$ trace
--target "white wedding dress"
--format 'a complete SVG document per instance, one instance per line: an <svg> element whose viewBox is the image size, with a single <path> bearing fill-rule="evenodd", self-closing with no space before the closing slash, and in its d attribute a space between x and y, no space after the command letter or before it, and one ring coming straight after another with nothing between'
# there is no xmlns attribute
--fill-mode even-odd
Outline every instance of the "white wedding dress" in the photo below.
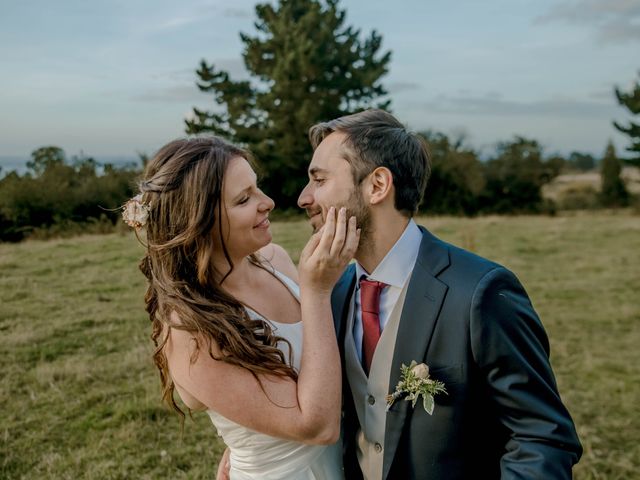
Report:
<svg viewBox="0 0 640 480"><path fill-rule="evenodd" d="M230 450L230 480L326 480L343 479L341 441L329 446L305 444L277 438L251 430L230 420L216 412L209 410L207 412L218 432ZM275 334L288 340L293 348L293 366L298 371L300 367L300 354L302 346L302 322L288 324L265 319L274 327ZM295 282L278 271L274 273L299 301L299 288ZM289 349L282 341L279 346L288 360ZM264 318L252 310L246 309L252 318Z"/></svg>

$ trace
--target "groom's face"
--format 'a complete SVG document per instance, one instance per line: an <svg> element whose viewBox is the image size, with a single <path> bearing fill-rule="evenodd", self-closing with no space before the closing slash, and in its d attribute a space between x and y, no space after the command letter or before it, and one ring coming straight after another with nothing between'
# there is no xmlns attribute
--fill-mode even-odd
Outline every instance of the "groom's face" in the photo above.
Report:
<svg viewBox="0 0 640 480"><path fill-rule="evenodd" d="M350 164L346 159L347 148L344 144L345 134L334 132L327 136L316 149L308 169L309 181L299 196L298 203L299 207L304 208L309 216L314 232L320 229L325 222L327 213L330 207L347 207L347 215L355 215L359 226L368 221L368 209L361 192L355 185Z"/></svg>

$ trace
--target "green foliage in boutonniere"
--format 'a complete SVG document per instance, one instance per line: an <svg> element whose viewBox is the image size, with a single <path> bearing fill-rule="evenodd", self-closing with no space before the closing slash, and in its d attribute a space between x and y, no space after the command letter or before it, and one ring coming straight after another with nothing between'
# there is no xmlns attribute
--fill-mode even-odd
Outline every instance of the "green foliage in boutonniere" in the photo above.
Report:
<svg viewBox="0 0 640 480"><path fill-rule="evenodd" d="M387 412L396 400L402 396L406 396L403 400L412 402L414 408L419 396L423 396L423 408L431 416L435 408L434 395L441 393L447 394L444 383L430 378L428 366L424 363L418 364L413 360L409 366L402 364L401 369L402 375L393 393L386 396Z"/></svg>

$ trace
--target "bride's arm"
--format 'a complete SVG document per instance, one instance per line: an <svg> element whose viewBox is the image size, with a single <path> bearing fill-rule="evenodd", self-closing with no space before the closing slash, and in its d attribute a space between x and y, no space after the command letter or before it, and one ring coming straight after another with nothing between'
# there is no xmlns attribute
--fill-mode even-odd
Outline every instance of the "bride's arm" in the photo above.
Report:
<svg viewBox="0 0 640 480"><path fill-rule="evenodd" d="M341 371L339 354L333 324L330 302L331 288L355 252L358 240L354 218L346 222L346 214L342 211L337 222L333 213L329 215L323 233L314 235L302 253L300 261L300 281L303 330L303 345L298 383L289 378L261 374L262 387L248 370L213 359L206 351L206 344L200 339L201 348L194 363L190 360L195 350L195 337L190 333L173 328L166 349L171 374L176 383L209 408L237 423L266 434L307 443L326 444L335 442L339 435L341 396ZM215 356L222 354L214 343L211 348Z"/></svg>
<svg viewBox="0 0 640 480"><path fill-rule="evenodd" d="M216 480L230 480L229 474L230 468L229 456L230 452L228 446L224 451L217 468Z"/></svg>

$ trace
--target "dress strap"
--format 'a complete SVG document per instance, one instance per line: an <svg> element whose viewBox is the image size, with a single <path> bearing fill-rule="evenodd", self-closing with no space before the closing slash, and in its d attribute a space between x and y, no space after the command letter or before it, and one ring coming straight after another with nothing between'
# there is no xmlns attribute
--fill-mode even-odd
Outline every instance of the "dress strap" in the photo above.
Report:
<svg viewBox="0 0 640 480"><path fill-rule="evenodd" d="M300 294L299 285L292 279L274 268L273 273L289 290L298 301L300 298Z"/></svg>

